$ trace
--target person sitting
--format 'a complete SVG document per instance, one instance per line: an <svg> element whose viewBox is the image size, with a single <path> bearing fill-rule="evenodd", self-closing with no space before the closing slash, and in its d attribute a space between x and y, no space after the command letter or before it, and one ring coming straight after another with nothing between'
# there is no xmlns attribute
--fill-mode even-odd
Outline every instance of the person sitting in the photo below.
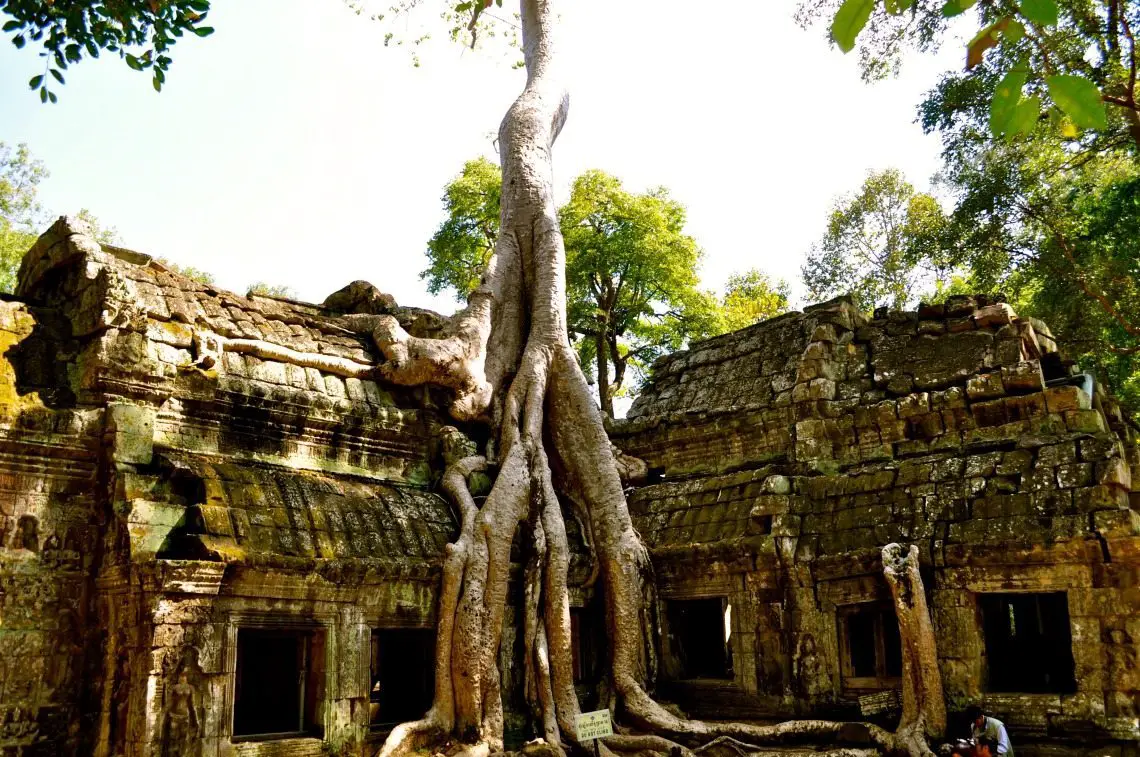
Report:
<svg viewBox="0 0 1140 757"><path fill-rule="evenodd" d="M966 715L971 725L972 735L976 745L975 752L981 753L985 750L995 757L1013 757L1014 754L1008 734L1004 724L995 718L987 716L979 706L973 705L966 709Z"/></svg>

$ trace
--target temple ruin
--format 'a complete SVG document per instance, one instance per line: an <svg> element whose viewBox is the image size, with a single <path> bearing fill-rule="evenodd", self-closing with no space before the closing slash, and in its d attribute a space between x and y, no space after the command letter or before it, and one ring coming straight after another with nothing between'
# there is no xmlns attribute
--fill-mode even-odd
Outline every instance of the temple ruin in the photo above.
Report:
<svg viewBox="0 0 1140 757"><path fill-rule="evenodd" d="M445 389L394 387L375 378L380 354L347 314L392 313L412 335L433 335L443 323L435 313L402 306L359 281L317 305L264 296L243 297L183 277L146 255L94 242L81 222L62 218L32 247L21 268L17 293L0 308L0 755L178 756L373 754L391 725L420 715L431 703L436 602L442 551L457 533L456 515L436 489L445 464L471 453L487 432L449 420ZM658 697L697 717L767 721L812 717L892 723L898 716L901 655L898 627L882 567L881 548L890 542L918 546L937 641L939 668L951 716L978 702L1007 723L1018 754L1135 757L1140 753L1140 489L1138 431L1094 377L1068 361L1045 325L989 298L958 296L940 305L867 317L842 298L703 342L660 360L628 415L609 428L616 450L641 462L627 492L637 528L652 552L657 594L642 610L658 653L653 662ZM606 648L605 623L585 538L567 516L575 551L570 573L575 677L584 709L597 707ZM509 617L500 656L509 731L516 744L534 736L521 689L520 642Z"/></svg>

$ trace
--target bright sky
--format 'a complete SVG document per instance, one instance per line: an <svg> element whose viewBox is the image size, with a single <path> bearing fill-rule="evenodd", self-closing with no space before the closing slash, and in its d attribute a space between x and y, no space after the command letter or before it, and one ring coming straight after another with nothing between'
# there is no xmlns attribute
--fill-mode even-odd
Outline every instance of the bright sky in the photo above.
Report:
<svg viewBox="0 0 1140 757"><path fill-rule="evenodd" d="M500 55L471 53L442 43L423 54L423 67L413 68L406 54L382 48L383 27L353 13L339 0L218 0L212 13L213 37L179 41L165 91L155 94L148 77L107 56L71 70L57 106L42 106L25 82L39 71L39 58L0 43L0 142L26 141L53 174L40 190L43 204L60 213L86 208L118 229L127 247L213 272L222 286L241 291L254 280L289 286L315 302L353 279L366 278L404 303L454 310L450 299L428 297L417 274L425 267L424 245L441 219L441 189L471 156L493 153L490 138L525 77ZM573 177L592 166L617 175L633 190L664 184L689 208L689 229L707 253L702 276L709 287L719 287L729 273L756 266L797 285L802 257L821 232L832 197L856 188L868 170L896 166L921 187L938 167L938 142L915 125L915 105L941 71L958 65L961 47L950 43L940 56L914 57L900 78L868 87L859 81L856 59L828 48L822 29L800 30L792 20L796 0L705 3L677 0L577 0L563 4L561 49L572 100L570 118L555 148L555 174L564 196Z"/></svg>

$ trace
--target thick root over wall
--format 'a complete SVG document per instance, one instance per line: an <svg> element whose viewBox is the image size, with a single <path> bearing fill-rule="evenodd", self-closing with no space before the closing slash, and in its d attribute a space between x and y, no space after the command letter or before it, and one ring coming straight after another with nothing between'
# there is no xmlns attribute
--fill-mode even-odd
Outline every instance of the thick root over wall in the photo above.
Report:
<svg viewBox="0 0 1140 757"><path fill-rule="evenodd" d="M524 574L523 636L526 694L541 723L541 738L523 751L559 753L577 746L574 724L580 709L573 686L568 585L569 548L559 495L571 506L592 550L606 606L609 647L608 703L619 717L619 734L603 740L602 753L742 755L761 746L862 744L886 752L929 753L925 738L940 735L946 721L931 629L914 548L907 554L893 544L884 550L884 568L895 597L904 648L904 718L897 734L858 722L794 721L772 726L696 721L677 717L656 702L643 687L657 666L643 611L653 588L649 556L632 524L602 417L569 345L565 313L564 250L553 199L550 151L566 117L569 99L554 78L553 0L520 0L528 84L505 116L499 134L503 179L500 237L482 282L442 339L410 337L390 316L358 316L359 327L369 330L386 359L383 369L389 381L411 385L433 382L455 392L451 412L457 419L489 423L493 436L485 455L450 461L442 486L458 511L460 535L445 551L438 614L434 704L423 719L395 727L379 754L385 757L451 744L449 751L489 755L503 750L504 719L498 660L508 589L512 541L522 525L531 542ZM480 508L468 490L467 477L483 469L495 473L492 491Z"/></svg>

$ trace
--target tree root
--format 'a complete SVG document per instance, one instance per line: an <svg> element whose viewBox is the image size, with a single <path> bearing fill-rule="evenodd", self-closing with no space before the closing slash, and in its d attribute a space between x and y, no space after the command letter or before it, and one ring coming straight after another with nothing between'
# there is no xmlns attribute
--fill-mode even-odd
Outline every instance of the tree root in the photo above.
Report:
<svg viewBox="0 0 1140 757"><path fill-rule="evenodd" d="M811 744L873 746L881 752L928 756L925 739L945 726L932 632L913 549L901 563L894 547L884 549L884 568L896 599L904 650L904 719L897 734L869 724L804 720L771 725L702 722L678 717L657 703L646 691L656 672L652 613L654 580L648 551L634 528L603 419L569 345L565 314L565 255L554 204L549 152L566 116L567 97L551 78L552 0L520 0L528 83L500 125L503 177L500 235L483 282L440 340L410 336L391 316L349 316L373 337L387 359L382 369L387 379L400 384L436 384L454 390L453 416L488 421L494 432L485 458L467 458L448 467L442 485L460 513L460 535L444 554L437 643L435 701L424 719L395 729L381 750L382 757L408 754L434 736L457 739L465 753L478 757L503 750L504 724L499 658L514 538L522 523L529 523L529 553L523 576L524 689L543 736L522 751L558 755L576 743L575 719L580 710L573 686L568 577L570 553L558 493L566 493L590 543L605 603L610 646L606 704L646 734L619 733L599 743L602 754L694 756L693 748L722 757ZM491 461L499 466L491 493L479 509L467 489L465 478ZM865 749L833 750L834 757L863 757ZM639 466L623 460L622 467L636 478Z"/></svg>

